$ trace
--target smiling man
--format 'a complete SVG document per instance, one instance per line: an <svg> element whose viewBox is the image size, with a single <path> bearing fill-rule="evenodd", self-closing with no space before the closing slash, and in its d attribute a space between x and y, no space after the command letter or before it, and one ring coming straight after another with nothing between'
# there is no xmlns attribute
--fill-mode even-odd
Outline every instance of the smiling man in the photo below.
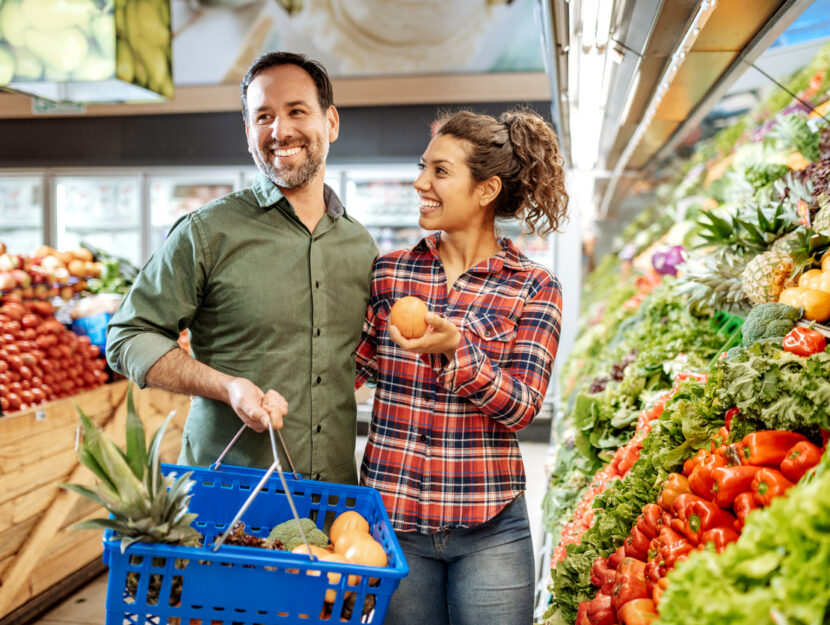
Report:
<svg viewBox="0 0 830 625"><path fill-rule="evenodd" d="M359 339L369 296L371 267L378 250L367 230L347 214L336 194L324 182L329 144L338 138L339 120L328 75L320 64L301 55L281 52L265 54L254 62L241 83L241 98L248 148L260 173L250 188L235 192L182 217L142 271L110 323L107 344L108 363L141 387L154 386L194 396L184 430L179 464L207 466L214 462L243 424L249 425L226 457L225 463L265 468L273 462L267 423L281 429L296 469L305 477L345 483L357 483L354 455L356 425L354 349ZM177 346L177 338L183 329L190 330L190 355Z"/></svg>

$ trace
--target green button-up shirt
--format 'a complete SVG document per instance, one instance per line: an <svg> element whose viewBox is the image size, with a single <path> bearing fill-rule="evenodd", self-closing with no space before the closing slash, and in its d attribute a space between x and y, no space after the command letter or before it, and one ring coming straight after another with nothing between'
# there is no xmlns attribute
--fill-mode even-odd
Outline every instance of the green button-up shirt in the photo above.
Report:
<svg viewBox="0 0 830 625"><path fill-rule="evenodd" d="M357 483L354 457L356 424L354 349L360 338L369 296L371 268L378 249L366 229L346 213L335 193L325 186L326 213L311 234L277 187L261 174L250 189L235 192L182 217L144 268L109 324L106 355L111 366L144 388L146 372L163 355L176 347L180 331L189 328L192 357L220 371L251 380L264 390L273 389L285 396L289 407L282 432L295 467L305 477L343 483ZM179 464L206 466L214 462L243 423L227 404L195 396L185 424ZM223 463L265 468L273 461L269 435L246 429ZM285 471L289 468L284 456L280 457Z"/></svg>

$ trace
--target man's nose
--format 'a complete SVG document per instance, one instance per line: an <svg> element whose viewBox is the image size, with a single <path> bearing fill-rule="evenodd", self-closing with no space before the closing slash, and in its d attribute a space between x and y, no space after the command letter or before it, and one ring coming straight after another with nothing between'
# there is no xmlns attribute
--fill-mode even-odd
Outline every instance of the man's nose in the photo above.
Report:
<svg viewBox="0 0 830 625"><path fill-rule="evenodd" d="M289 119L281 119L278 117L274 119L271 125L271 136L281 143L292 136L293 131L293 127Z"/></svg>

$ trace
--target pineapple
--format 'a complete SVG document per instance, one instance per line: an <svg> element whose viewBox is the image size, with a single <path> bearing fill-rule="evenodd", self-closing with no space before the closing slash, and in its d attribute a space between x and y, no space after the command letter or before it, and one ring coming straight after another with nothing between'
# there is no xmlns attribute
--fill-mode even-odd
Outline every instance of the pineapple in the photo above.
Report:
<svg viewBox="0 0 830 625"><path fill-rule="evenodd" d="M795 264L791 255L786 252L778 250L772 250L762 253L751 259L741 275L742 287L748 299L754 304L759 304L777 301L782 290L791 284L791 276L795 268Z"/></svg>
<svg viewBox="0 0 830 625"><path fill-rule="evenodd" d="M722 254L715 256L707 255L690 259L686 265L686 270L674 288L677 293L686 297L690 308L697 311L709 309L739 312L748 310L751 306L743 290L741 274L746 264L745 258L731 254Z"/></svg>
<svg viewBox="0 0 830 625"><path fill-rule="evenodd" d="M61 484L64 488L74 491L99 503L111 513L112 519L93 519L74 525L75 529L110 529L115 531L123 553L130 544L138 541L196 546L200 543L201 535L190 526L196 517L196 513L188 513L188 504L191 497L190 491L194 483L190 478L191 471L177 478L172 475L162 476L160 468L160 448L162 435L174 413L171 413L153 436L149 448L145 448L145 433L143 425L136 411L130 387L127 394L127 440L125 453L98 430L82 410L77 408L84 431L84 440L77 453L80 462L92 471L103 483L92 487L75 484Z"/></svg>
<svg viewBox="0 0 830 625"><path fill-rule="evenodd" d="M830 235L830 201L829 201L823 205L813 217L812 229L818 233L825 235Z"/></svg>

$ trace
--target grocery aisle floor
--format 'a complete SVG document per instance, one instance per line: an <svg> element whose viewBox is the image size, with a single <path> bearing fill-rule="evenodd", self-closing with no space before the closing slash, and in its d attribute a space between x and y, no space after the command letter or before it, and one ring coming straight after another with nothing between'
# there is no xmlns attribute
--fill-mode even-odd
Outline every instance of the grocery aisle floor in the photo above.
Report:
<svg viewBox="0 0 830 625"><path fill-rule="evenodd" d="M57 625L61 624L84 625L103 625L105 621L105 604L107 584L107 575L103 574L92 582L35 621L32 625ZM541 504L546 486L546 466L548 443L521 441L520 445L527 473L527 500L535 551L538 560L543 538L541 526ZM359 437L357 457L361 459L366 437Z"/></svg>

